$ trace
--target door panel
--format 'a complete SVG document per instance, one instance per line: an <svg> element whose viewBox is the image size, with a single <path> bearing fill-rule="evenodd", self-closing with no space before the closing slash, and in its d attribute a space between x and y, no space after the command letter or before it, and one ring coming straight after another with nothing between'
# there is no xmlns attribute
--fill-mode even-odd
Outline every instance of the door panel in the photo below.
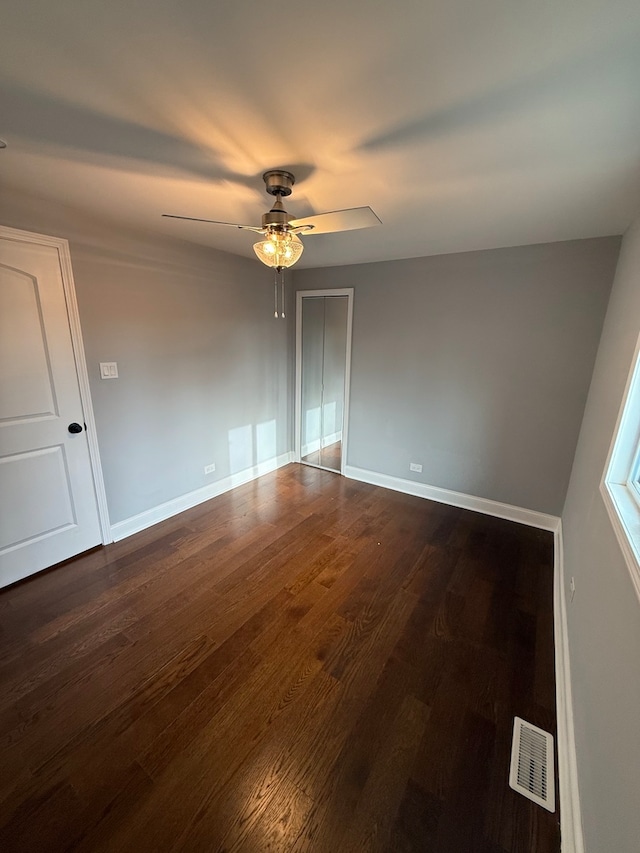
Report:
<svg viewBox="0 0 640 853"><path fill-rule="evenodd" d="M84 423L58 251L56 247L0 237L0 587L96 546L101 541L99 519L86 433L70 434L67 426L73 422Z"/></svg>
<svg viewBox="0 0 640 853"><path fill-rule="evenodd" d="M348 296L337 296L325 298L324 348L323 359L323 386L322 439L323 447L337 441L341 441L344 403L345 385Z"/></svg>
<svg viewBox="0 0 640 853"><path fill-rule="evenodd" d="M7 550L26 543L44 535L50 535L77 523L70 486L64 447L58 446L7 456L0 460L0 481L2 488L0 495L0 549ZM41 483L40 489L33 489L33 482ZM23 511L28 506L28 512Z"/></svg>
<svg viewBox="0 0 640 853"><path fill-rule="evenodd" d="M301 462L340 473L342 466L345 417L348 339L350 332L350 296L346 292L298 293L298 359L297 422L299 429L296 446Z"/></svg>
<svg viewBox="0 0 640 853"><path fill-rule="evenodd" d="M14 420L40 416L55 415L52 380L50 373L45 331L43 327L38 281L23 272L0 265L0 317L12 319L10 324L3 322L0 344L0 421Z"/></svg>
<svg viewBox="0 0 640 853"><path fill-rule="evenodd" d="M318 452L321 448L323 381L324 317L324 297L304 298L302 305L302 361L301 365L302 375L302 420L301 424L302 438L301 456L305 457L309 454Z"/></svg>

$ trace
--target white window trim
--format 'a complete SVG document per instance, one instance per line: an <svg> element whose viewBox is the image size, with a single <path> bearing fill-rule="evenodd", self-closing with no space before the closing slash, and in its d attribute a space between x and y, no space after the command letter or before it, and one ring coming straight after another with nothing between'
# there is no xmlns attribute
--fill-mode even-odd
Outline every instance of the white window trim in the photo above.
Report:
<svg viewBox="0 0 640 853"><path fill-rule="evenodd" d="M637 594L640 600L640 379L640 336L636 347L602 480L600 488L613 528L626 562Z"/></svg>
<svg viewBox="0 0 640 853"><path fill-rule="evenodd" d="M640 510L640 442L636 449L636 454L629 473L627 485ZM640 362L640 356L638 358Z"/></svg>

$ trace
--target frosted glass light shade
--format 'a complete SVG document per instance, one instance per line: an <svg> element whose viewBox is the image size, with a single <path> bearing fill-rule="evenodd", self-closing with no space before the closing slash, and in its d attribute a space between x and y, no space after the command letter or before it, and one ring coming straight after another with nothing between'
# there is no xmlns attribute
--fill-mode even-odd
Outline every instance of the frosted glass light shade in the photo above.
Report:
<svg viewBox="0 0 640 853"><path fill-rule="evenodd" d="M274 231L268 234L265 239L254 244L254 250L258 258L268 267L285 268L293 266L301 256L304 248L301 240L294 234Z"/></svg>

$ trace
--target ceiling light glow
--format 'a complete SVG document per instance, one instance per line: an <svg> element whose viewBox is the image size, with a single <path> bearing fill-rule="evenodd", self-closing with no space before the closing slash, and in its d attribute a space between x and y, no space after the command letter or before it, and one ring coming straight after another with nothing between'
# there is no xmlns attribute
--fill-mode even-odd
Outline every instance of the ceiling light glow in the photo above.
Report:
<svg viewBox="0 0 640 853"><path fill-rule="evenodd" d="M296 235L289 232L272 230L267 234L265 239L254 244L254 251L261 262L268 266L279 270L293 266L300 258L304 248L302 242Z"/></svg>

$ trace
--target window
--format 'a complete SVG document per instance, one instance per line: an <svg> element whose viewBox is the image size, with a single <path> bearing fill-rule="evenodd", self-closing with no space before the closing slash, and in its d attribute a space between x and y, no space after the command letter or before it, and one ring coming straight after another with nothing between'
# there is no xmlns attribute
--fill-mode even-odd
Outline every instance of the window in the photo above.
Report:
<svg viewBox="0 0 640 853"><path fill-rule="evenodd" d="M639 338L633 361L601 486L601 491L617 537L626 560L637 593L640 599L640 342Z"/></svg>

